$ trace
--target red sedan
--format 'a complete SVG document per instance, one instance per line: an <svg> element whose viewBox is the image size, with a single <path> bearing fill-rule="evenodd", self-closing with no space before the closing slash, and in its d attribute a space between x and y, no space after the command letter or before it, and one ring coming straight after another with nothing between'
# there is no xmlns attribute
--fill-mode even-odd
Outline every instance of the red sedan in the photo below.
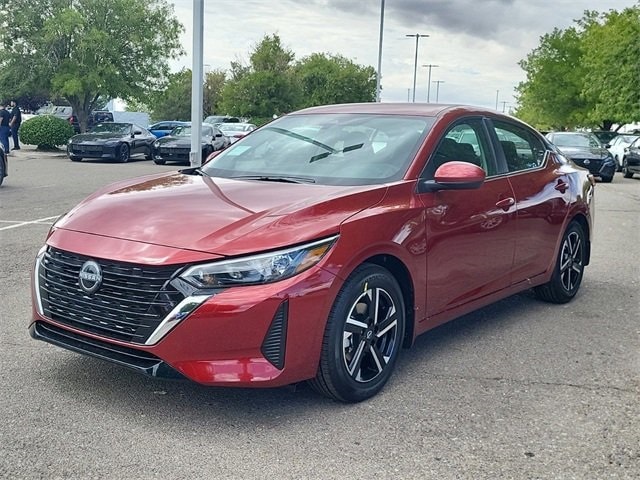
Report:
<svg viewBox="0 0 640 480"><path fill-rule="evenodd" d="M200 168L119 182L95 193L54 223L34 268L32 336L74 351L108 360L154 376L187 378L205 385L273 387L308 380L318 392L340 401L357 402L377 394L389 379L403 347L410 347L416 336L447 321L530 287L543 301L566 303L577 294L589 258L592 233L593 177L567 160L533 128L492 110L460 106L371 103L310 108L281 117L228 147Z"/></svg>

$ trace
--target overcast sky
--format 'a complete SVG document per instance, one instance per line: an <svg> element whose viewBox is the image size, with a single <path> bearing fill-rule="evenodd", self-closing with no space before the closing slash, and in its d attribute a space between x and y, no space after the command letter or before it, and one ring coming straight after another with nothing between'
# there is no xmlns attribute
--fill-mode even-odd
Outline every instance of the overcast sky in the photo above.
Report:
<svg viewBox="0 0 640 480"><path fill-rule="evenodd" d="M405 35L423 34L430 36L419 40L415 101L427 101L428 69L422 65L432 64L430 96L431 102L435 102L437 92L440 103L462 103L495 108L497 97L499 111L514 105L513 89L525 77L517 63L538 46L540 37L557 27L562 29L572 25L574 20L582 17L585 10L604 12L613 9L618 11L636 4L636 0L385 0L382 64L382 102L405 101L413 98L413 86L416 40ZM359 64L377 68L380 24L381 0L205 0L204 37L204 68L228 70L231 61L240 60L247 65L250 50L266 35L278 34L284 46L292 50L298 59L317 52L340 54ZM191 68L193 0L173 0L176 15L186 29L182 42L188 54L172 64L174 71L184 67Z"/></svg>

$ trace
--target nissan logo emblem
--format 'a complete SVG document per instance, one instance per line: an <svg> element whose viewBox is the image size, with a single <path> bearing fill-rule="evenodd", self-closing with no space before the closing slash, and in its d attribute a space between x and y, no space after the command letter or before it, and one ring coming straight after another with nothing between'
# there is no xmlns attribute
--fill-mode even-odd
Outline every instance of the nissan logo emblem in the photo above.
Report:
<svg viewBox="0 0 640 480"><path fill-rule="evenodd" d="M81 268L79 274L79 284L82 290L88 294L93 294L98 290L102 283L102 273L100 265L94 261L89 260L84 263Z"/></svg>

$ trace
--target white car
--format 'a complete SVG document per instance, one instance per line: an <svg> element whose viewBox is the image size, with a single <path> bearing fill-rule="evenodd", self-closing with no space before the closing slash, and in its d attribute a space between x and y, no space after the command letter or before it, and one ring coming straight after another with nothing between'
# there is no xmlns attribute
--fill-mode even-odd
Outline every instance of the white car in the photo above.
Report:
<svg viewBox="0 0 640 480"><path fill-rule="evenodd" d="M215 125L223 132L223 134L229 138L231 143L234 143L238 140L257 128L256 125L248 123L219 123Z"/></svg>
<svg viewBox="0 0 640 480"><path fill-rule="evenodd" d="M622 160L624 156L624 152L625 148L629 146L633 141L637 139L640 135L634 134L621 134L612 139L609 145L608 151L612 154L617 165L617 171L621 171L622 165Z"/></svg>

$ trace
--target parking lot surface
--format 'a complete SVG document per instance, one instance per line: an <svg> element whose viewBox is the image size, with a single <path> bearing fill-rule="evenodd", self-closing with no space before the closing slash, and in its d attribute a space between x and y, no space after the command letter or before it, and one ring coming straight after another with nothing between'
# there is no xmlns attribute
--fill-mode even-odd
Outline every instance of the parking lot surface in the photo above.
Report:
<svg viewBox="0 0 640 480"><path fill-rule="evenodd" d="M156 381L116 366L32 340L26 331L31 313L29 280L34 258L52 222L97 188L119 179L177 169L142 160L124 164L97 162L70 162L63 153L42 153L28 147L10 156L10 175L0 189L0 317L2 325L0 332L0 478L223 479L328 479L341 478L418 479L640 479L640 265L637 254L640 241L640 178L624 179L617 173L612 184L596 185L596 226L592 257L579 294L571 303L559 306L539 302L527 291L449 323L420 337L412 349L403 352L397 371L381 394L361 404L343 405L321 398L304 385L270 390L206 388L192 383Z"/></svg>

